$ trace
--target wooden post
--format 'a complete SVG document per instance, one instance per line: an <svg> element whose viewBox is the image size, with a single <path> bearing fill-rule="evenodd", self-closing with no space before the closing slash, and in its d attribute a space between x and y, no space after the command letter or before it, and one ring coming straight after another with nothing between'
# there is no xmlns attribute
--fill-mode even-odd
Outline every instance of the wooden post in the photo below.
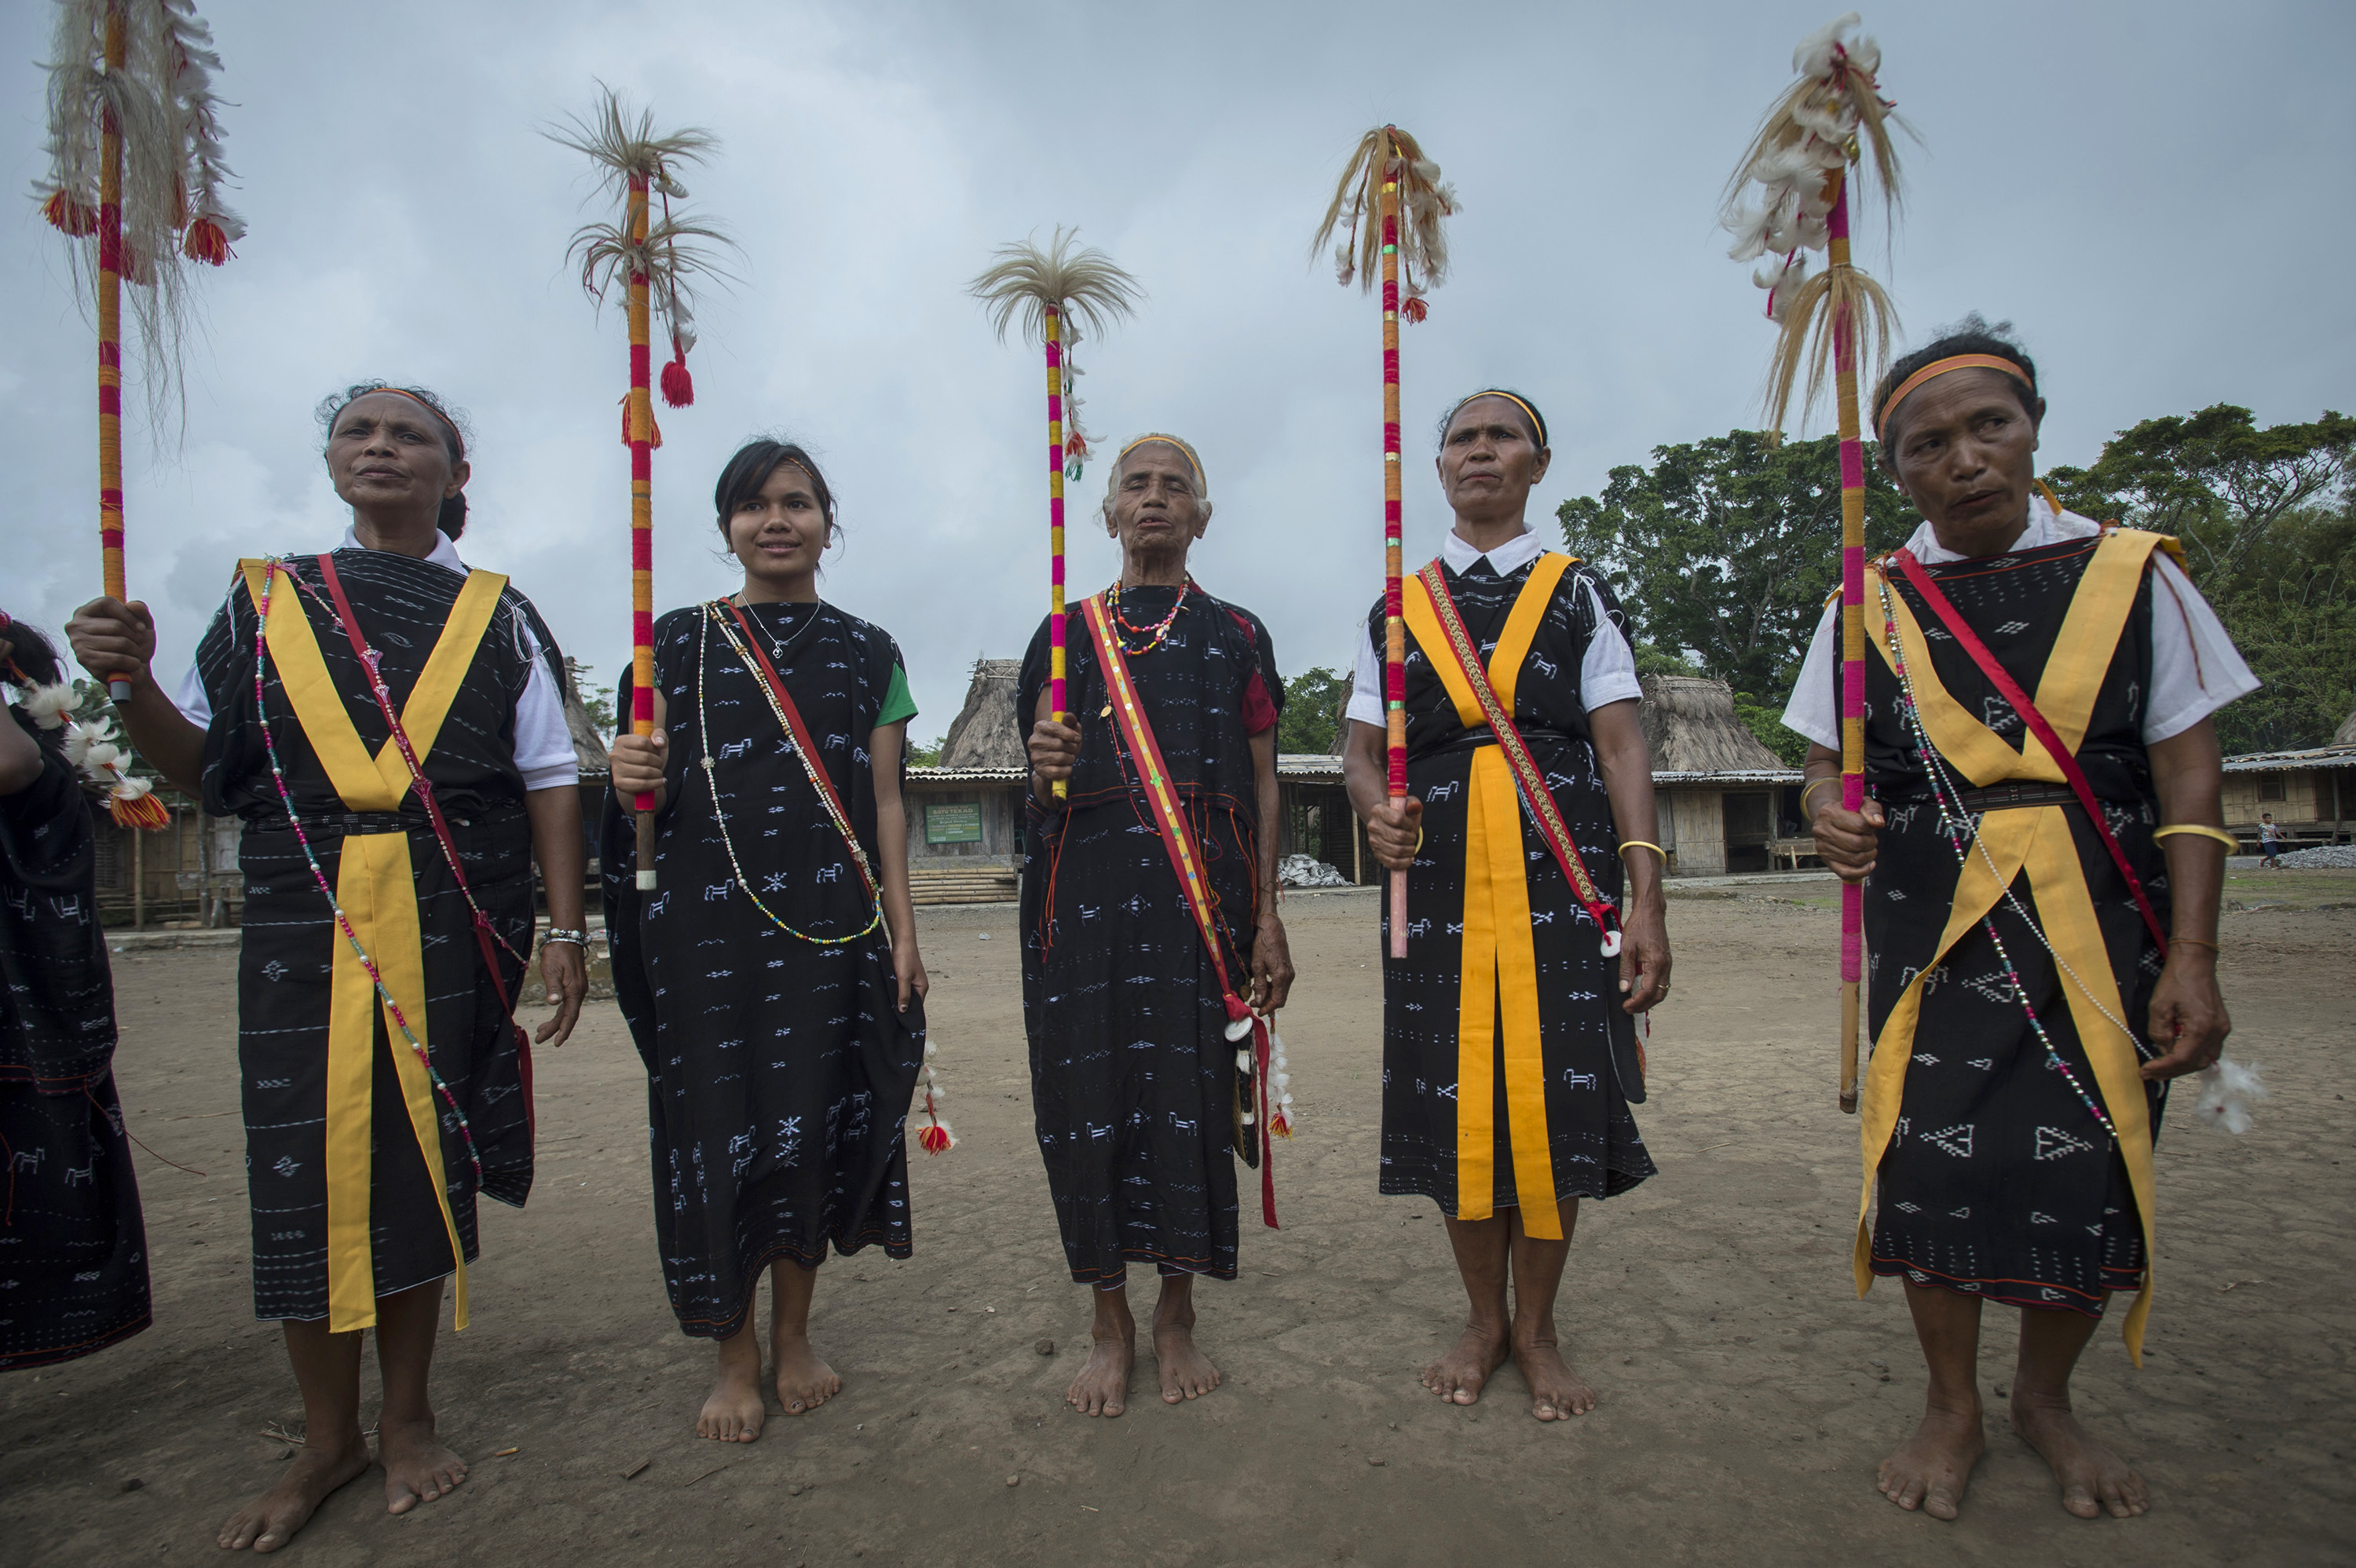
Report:
<svg viewBox="0 0 2356 1568"><path fill-rule="evenodd" d="M144 872L144 848L145 834L136 829L127 829L132 839L133 854L132 881L134 897L134 930L144 928L145 882Z"/></svg>

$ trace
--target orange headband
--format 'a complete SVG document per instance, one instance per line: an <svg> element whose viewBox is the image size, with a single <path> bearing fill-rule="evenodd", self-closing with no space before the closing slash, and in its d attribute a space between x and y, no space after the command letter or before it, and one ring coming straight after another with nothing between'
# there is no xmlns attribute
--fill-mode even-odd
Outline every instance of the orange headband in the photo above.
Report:
<svg viewBox="0 0 2356 1568"><path fill-rule="evenodd" d="M1537 411L1526 400L1515 393L1499 389L1488 389L1472 394L1460 400L1451 413L1450 420L1451 424L1455 414L1470 402L1483 397L1498 397L1513 402L1528 416L1538 446L1543 449L1548 445L1546 423Z"/></svg>
<svg viewBox="0 0 2356 1568"><path fill-rule="evenodd" d="M463 461L465 450L464 437L450 416L416 393L394 386L383 386L370 389L353 397L346 407L366 396L381 393L402 396L423 408L440 422L449 429L458 446L458 457Z"/></svg>
<svg viewBox="0 0 2356 1568"><path fill-rule="evenodd" d="M1153 432L1137 437L1122 448L1116 457L1116 467L1131 452L1141 445L1158 443L1171 445L1181 452L1199 481L1206 485L1206 476L1197 454L1188 443L1180 438L1164 433Z"/></svg>
<svg viewBox="0 0 2356 1568"><path fill-rule="evenodd" d="M1992 369L2009 375L2035 392L2035 382L2016 364L2002 357L1986 354L1965 354L1937 360L1914 372L1885 399L1876 414L1875 432L1877 440L1882 439L1890 413L1914 390L1928 380L1953 371L1975 368Z"/></svg>

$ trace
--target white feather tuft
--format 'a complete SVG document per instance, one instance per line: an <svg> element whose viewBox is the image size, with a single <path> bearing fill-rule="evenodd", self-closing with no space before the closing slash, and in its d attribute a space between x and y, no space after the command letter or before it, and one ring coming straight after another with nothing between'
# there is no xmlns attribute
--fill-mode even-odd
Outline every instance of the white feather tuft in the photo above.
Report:
<svg viewBox="0 0 2356 1568"><path fill-rule="evenodd" d="M2201 1089L2194 1109L2197 1116L2210 1125L2235 1135L2246 1133L2253 1123L2247 1104L2271 1097L2255 1064L2222 1059L2198 1074Z"/></svg>

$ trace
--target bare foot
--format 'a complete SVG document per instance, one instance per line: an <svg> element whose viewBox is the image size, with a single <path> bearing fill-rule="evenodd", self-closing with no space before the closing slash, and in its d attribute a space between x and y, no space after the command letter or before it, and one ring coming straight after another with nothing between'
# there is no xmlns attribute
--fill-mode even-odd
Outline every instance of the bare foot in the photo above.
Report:
<svg viewBox="0 0 2356 1568"><path fill-rule="evenodd" d="M1167 1404L1195 1399L1221 1385L1222 1374L1196 1345L1193 1338L1193 1315L1190 1311L1181 1319L1157 1320L1153 1331L1162 1395Z"/></svg>
<svg viewBox="0 0 2356 1568"><path fill-rule="evenodd" d="M398 1515L450 1492L467 1477L468 1467L456 1454L436 1440L434 1421L431 1416L412 1423L379 1418L379 1459L385 1470L388 1512Z"/></svg>
<svg viewBox="0 0 2356 1568"><path fill-rule="evenodd" d="M1134 1329L1118 1338L1093 1338L1091 1353L1071 1384L1066 1396L1067 1403L1085 1415L1116 1417L1123 1413L1135 1352Z"/></svg>
<svg viewBox="0 0 2356 1568"><path fill-rule="evenodd" d="M1973 1469L1986 1449L1980 1413L1976 1408L1968 1413L1927 1411L1916 1433L1879 1467L1878 1489L1904 1510L1919 1509L1943 1520L1955 1519Z"/></svg>
<svg viewBox="0 0 2356 1568"><path fill-rule="evenodd" d="M841 1390L841 1379L811 1347L806 1335L775 1332L772 1345L776 1391L787 1414L798 1415L817 1408Z"/></svg>
<svg viewBox="0 0 2356 1568"><path fill-rule="evenodd" d="M223 1524L217 1537L220 1547L270 1552L285 1545L329 1495L368 1471L371 1462L365 1440L356 1429L331 1452L307 1446L296 1452L277 1482L258 1499L240 1509Z"/></svg>
<svg viewBox="0 0 2356 1568"><path fill-rule="evenodd" d="M2061 1488L2062 1507L2076 1517L2094 1520L2106 1510L2114 1518L2139 1517L2148 1509L2147 1491L2143 1478L2127 1464L2094 1441L2078 1422L2066 1403L2026 1401L2016 1392L2010 1404L2013 1428L2047 1460Z"/></svg>
<svg viewBox="0 0 2356 1568"><path fill-rule="evenodd" d="M760 1383L760 1364L756 1338L742 1329L737 1336L720 1341L719 1371L715 1383L699 1413L695 1431L699 1437L716 1441L748 1443L759 1437L766 1415Z"/></svg>
<svg viewBox="0 0 2356 1568"><path fill-rule="evenodd" d="M1420 1380L1427 1388L1457 1404L1467 1405L1476 1403L1488 1378L1507 1359L1507 1336L1503 1327L1485 1327L1478 1323L1469 1323L1457 1345L1440 1360L1423 1370Z"/></svg>
<svg viewBox="0 0 2356 1568"><path fill-rule="evenodd" d="M1532 1414L1540 1421L1564 1420L1590 1412L1597 1403L1593 1391L1569 1367L1552 1340L1514 1344L1512 1355L1532 1394Z"/></svg>

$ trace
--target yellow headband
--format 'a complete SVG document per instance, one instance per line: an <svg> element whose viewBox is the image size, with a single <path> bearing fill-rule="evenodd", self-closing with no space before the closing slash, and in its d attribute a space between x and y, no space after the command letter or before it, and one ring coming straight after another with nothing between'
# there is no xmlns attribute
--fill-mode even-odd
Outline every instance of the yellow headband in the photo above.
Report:
<svg viewBox="0 0 2356 1568"><path fill-rule="evenodd" d="M1494 396L1511 401L1522 410L1529 418L1537 445L1543 449L1548 445L1546 423L1536 409L1517 394L1500 389L1488 389L1469 395L1461 400L1451 412L1450 421L1468 403L1480 398Z"/></svg>
<svg viewBox="0 0 2356 1568"><path fill-rule="evenodd" d="M1913 373L1884 400L1874 419L1876 440L1882 439L1891 412L1914 390L1928 380L1955 370L1976 368L1997 370L2014 378L2034 393L2034 382L2021 368L2008 358L1989 354L1964 354L1934 361Z"/></svg>
<svg viewBox="0 0 2356 1568"><path fill-rule="evenodd" d="M1116 459L1116 471L1122 460L1139 446L1157 443L1172 445L1183 454L1199 482L1206 485L1206 475L1199 458L1194 448L1183 439L1166 433L1151 432L1137 437L1121 448Z"/></svg>

